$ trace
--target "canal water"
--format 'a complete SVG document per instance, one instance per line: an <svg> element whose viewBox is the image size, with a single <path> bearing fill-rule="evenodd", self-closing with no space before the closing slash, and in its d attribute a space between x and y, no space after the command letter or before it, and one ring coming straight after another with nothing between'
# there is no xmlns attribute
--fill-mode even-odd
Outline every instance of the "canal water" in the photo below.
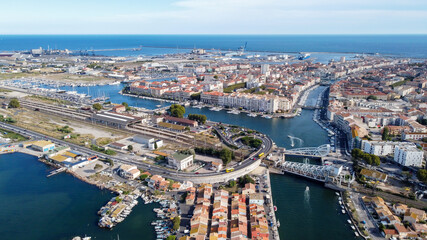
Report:
<svg viewBox="0 0 427 240"><path fill-rule="evenodd" d="M154 239L155 235L149 223L154 216L150 206L139 204L128 218L111 231L100 230L96 225L97 217L96 212L112 195L81 182L66 174L61 174L51 179L44 178L47 172L46 167L38 163L30 165L37 169L33 177L24 179L41 179L39 184L52 184L51 192L38 196L35 192L28 194L31 190L25 187L22 191L30 200L35 201L30 209L34 210L40 207L55 206L52 211L43 210L28 216L28 223L35 219L42 219L47 217L48 220L35 223L43 225L47 223L58 225L55 229L38 226L35 239L46 235L53 236L57 239L61 237L68 237L76 234L97 236L103 239L115 239L118 233L121 239L136 239L144 235L144 239ZM271 175L274 203L278 207L277 216L282 224L279 230L282 239L354 239L354 233L346 222L347 217L340 213L337 198L333 190L324 188L321 184L301 178L288 175ZM250 117L243 113L237 115L229 114L224 110L217 112L204 108L200 109L188 107L186 113L205 114L209 120L242 126L254 129L270 136L278 147L292 148L318 146L328 143L327 133L312 120L314 110L303 110L300 116L288 119L267 119L260 117ZM162 101L142 99L118 94L123 84L89 87L60 87L65 90L74 90L80 93L88 93L92 96L108 96L113 103L127 102L131 106L142 107L153 110L158 105L166 106L171 104ZM19 164L9 180L16 178L19 174L26 175L30 174L19 169L19 165L29 164L35 161L26 161ZM308 97L309 102L317 98L322 88L318 88L310 93ZM8 232L10 234L17 234L19 226L23 225L20 220L13 225ZM50 204L43 205L44 201L34 200L46 198L50 199ZM82 201L82 204L70 204L74 201ZM7 162L16 163L14 159ZM309 192L305 191L309 185ZM63 179L59 183L57 179Z"/></svg>
<svg viewBox="0 0 427 240"><path fill-rule="evenodd" d="M62 240L69 240L75 236L90 236L94 239L111 240L119 238L123 240L130 239L155 239L156 235L150 223L155 219L155 214L152 210L153 205L145 205L141 201L124 221L111 230L102 229L97 226L98 217L97 212L114 194L106 190L101 190L96 187L83 182L68 174L63 173L47 178L46 176L52 168L38 161L36 157L20 153L0 155L0 197L1 201L0 214L0 239L5 240L19 239L24 240L44 240L49 239Z"/></svg>

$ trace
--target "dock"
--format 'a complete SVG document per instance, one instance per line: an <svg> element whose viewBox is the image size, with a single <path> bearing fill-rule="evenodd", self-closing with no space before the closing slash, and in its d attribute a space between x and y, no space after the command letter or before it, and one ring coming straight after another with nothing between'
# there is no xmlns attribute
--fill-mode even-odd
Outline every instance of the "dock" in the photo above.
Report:
<svg viewBox="0 0 427 240"><path fill-rule="evenodd" d="M64 171L66 171L67 168L63 167L60 168L55 170L54 170L47 175L47 177L50 177L55 175Z"/></svg>
<svg viewBox="0 0 427 240"><path fill-rule="evenodd" d="M271 221L274 223L273 226L270 227L273 234L270 237L270 239L276 240L280 240L280 238L277 223L277 219L276 219L274 206L272 193L270 177L270 173L268 169L266 169L266 173L268 185L270 189L270 192L267 194L270 194L270 202L266 204L268 204L269 212L272 213L270 217L271 217Z"/></svg>

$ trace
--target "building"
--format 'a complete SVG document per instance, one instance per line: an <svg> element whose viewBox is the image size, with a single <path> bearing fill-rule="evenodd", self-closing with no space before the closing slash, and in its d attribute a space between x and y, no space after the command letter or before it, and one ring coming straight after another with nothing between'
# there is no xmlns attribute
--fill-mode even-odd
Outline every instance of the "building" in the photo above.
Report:
<svg viewBox="0 0 427 240"><path fill-rule="evenodd" d="M264 203L264 197L262 193L253 193L249 195L249 204L256 204L262 206Z"/></svg>
<svg viewBox="0 0 427 240"><path fill-rule="evenodd" d="M422 132L418 133L415 132L411 133L403 132L402 135L402 139L405 140L422 140L423 138L427 138L427 133L420 133Z"/></svg>
<svg viewBox="0 0 427 240"><path fill-rule="evenodd" d="M199 126L197 121L190 120L185 118L183 118L174 117L166 115L165 117L164 115L164 120L167 122L174 124L186 126L195 127Z"/></svg>
<svg viewBox="0 0 427 240"><path fill-rule="evenodd" d="M394 157L394 161L398 163L403 166L405 166L422 167L423 163L424 156L424 152L416 147L415 145L411 146L397 146L395 152Z"/></svg>
<svg viewBox="0 0 427 240"><path fill-rule="evenodd" d="M394 155L396 147L399 146L401 147L406 146L416 146L412 143L408 142L402 142L382 141L374 141L362 140L361 147L363 151L363 152L371 154L378 156L381 156Z"/></svg>
<svg viewBox="0 0 427 240"><path fill-rule="evenodd" d="M127 148L127 146L123 144L116 142L112 142L114 143L111 143L108 145L112 148L120 150L126 150Z"/></svg>
<svg viewBox="0 0 427 240"><path fill-rule="evenodd" d="M122 113L126 111L126 107L122 105L115 105L114 107L113 105L112 111L116 113Z"/></svg>
<svg viewBox="0 0 427 240"><path fill-rule="evenodd" d="M173 154L168 156L167 159L168 159L168 163L170 166L174 166L175 168L179 170L183 170L187 168L192 165L193 165L194 157L193 155L189 154L184 154L176 152L176 153Z"/></svg>
<svg viewBox="0 0 427 240"><path fill-rule="evenodd" d="M128 179L134 179L140 176L140 172L135 165L131 165L123 164L119 167L118 172L118 174L122 177Z"/></svg>
<svg viewBox="0 0 427 240"><path fill-rule="evenodd" d="M40 140L38 141L32 142L31 147L32 148L37 151L46 152L53 150L55 148L55 144L49 141L44 140Z"/></svg>
<svg viewBox="0 0 427 240"><path fill-rule="evenodd" d="M242 190L242 194L245 195L249 195L255 193L256 191L255 185L251 183L247 183L246 185L245 183L245 187Z"/></svg>
<svg viewBox="0 0 427 240"><path fill-rule="evenodd" d="M366 178L372 180L384 182L388 181L387 180L387 174L372 170L366 169L362 169L360 173L362 175Z"/></svg>
<svg viewBox="0 0 427 240"><path fill-rule="evenodd" d="M130 116L132 115L123 114L112 112L111 112L106 111L98 113L94 113L90 118L91 121L96 123L105 125L117 128L124 128L130 124L134 124L140 122L141 122L142 118L138 117Z"/></svg>

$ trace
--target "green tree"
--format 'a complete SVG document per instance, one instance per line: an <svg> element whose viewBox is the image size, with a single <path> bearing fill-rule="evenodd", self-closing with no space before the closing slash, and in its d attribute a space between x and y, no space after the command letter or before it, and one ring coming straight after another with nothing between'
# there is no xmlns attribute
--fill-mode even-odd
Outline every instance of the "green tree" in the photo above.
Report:
<svg viewBox="0 0 427 240"><path fill-rule="evenodd" d="M96 111L100 111L102 109L102 105L99 103L95 103L94 105L93 103L93 107L92 105L93 109L95 109Z"/></svg>
<svg viewBox="0 0 427 240"><path fill-rule="evenodd" d="M181 219L179 216L175 216L177 217L174 217L172 221L173 223L173 228L175 231L179 229L180 225Z"/></svg>
<svg viewBox="0 0 427 240"><path fill-rule="evenodd" d="M200 114L189 114L188 117L188 119L196 121L200 124L204 124L207 120L207 119L206 115Z"/></svg>
<svg viewBox="0 0 427 240"><path fill-rule="evenodd" d="M146 174L142 174L141 176L140 174L140 178L139 176L140 180L144 181L142 180L144 180L149 176Z"/></svg>
<svg viewBox="0 0 427 240"><path fill-rule="evenodd" d="M183 118L183 117L185 113L185 107L181 105L177 104L172 104L169 109L169 114L174 117Z"/></svg>
<svg viewBox="0 0 427 240"><path fill-rule="evenodd" d="M382 140L388 141L386 140L391 140L390 133L389 134L389 129L388 127L384 127L382 134Z"/></svg>
<svg viewBox="0 0 427 240"><path fill-rule="evenodd" d="M176 240L176 235L170 235L165 239L168 240Z"/></svg>
<svg viewBox="0 0 427 240"><path fill-rule="evenodd" d="M427 170L425 169L421 169L420 170L419 169L417 173L417 177L420 181L424 182L427 182Z"/></svg>
<svg viewBox="0 0 427 240"><path fill-rule="evenodd" d="M232 161L233 157L233 152L229 150L224 148L224 149L221 150L219 155L223 162L224 166L225 166Z"/></svg>
<svg viewBox="0 0 427 240"><path fill-rule="evenodd" d="M236 186L236 181L234 180L230 180L232 181L229 181L228 185L229 187L233 187Z"/></svg>
<svg viewBox="0 0 427 240"><path fill-rule="evenodd" d="M128 151L132 151L133 149L133 145L128 145L128 148L127 146Z"/></svg>
<svg viewBox="0 0 427 240"><path fill-rule="evenodd" d="M243 175L245 176L239 178L239 183L243 186L248 183L252 183L253 184L255 183L254 179L250 177L250 176L246 174L247 175Z"/></svg>
<svg viewBox="0 0 427 240"><path fill-rule="evenodd" d="M371 100L369 99L373 100L377 100L377 97L373 95L369 95L367 98L367 100Z"/></svg>
<svg viewBox="0 0 427 240"><path fill-rule="evenodd" d="M154 148L157 149L158 147L157 142L154 142Z"/></svg>
<svg viewBox="0 0 427 240"><path fill-rule="evenodd" d="M375 156L374 154L373 159L373 165L379 166L381 163L379 156Z"/></svg>
<svg viewBox="0 0 427 240"><path fill-rule="evenodd" d="M121 105L125 106L126 108L129 107L128 103L124 102L123 101Z"/></svg>
<svg viewBox="0 0 427 240"><path fill-rule="evenodd" d="M195 93L191 95L190 98L191 100L195 100L200 101L201 97L201 93Z"/></svg>
<svg viewBox="0 0 427 240"><path fill-rule="evenodd" d="M19 103L18 99L14 98L12 99L11 99L8 105L9 108L19 108L20 106L20 101Z"/></svg>

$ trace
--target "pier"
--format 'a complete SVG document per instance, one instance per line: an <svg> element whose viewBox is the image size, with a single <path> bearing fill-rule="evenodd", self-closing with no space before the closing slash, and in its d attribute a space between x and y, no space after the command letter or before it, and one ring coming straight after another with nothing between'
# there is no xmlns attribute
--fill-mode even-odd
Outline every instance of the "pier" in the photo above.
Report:
<svg viewBox="0 0 427 240"><path fill-rule="evenodd" d="M60 168L55 170L54 170L47 175L47 177L50 177L62 172L67 170L67 168L63 167Z"/></svg>

